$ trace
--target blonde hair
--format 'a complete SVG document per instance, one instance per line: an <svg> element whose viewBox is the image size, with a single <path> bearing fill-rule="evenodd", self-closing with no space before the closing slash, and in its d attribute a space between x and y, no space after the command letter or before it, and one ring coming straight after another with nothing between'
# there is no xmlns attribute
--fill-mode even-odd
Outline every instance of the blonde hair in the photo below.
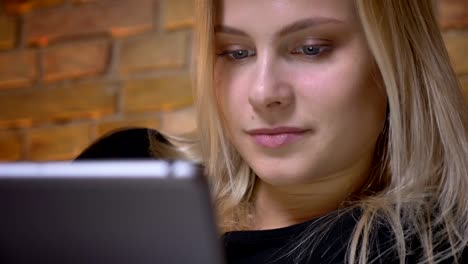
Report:
<svg viewBox="0 0 468 264"><path fill-rule="evenodd" d="M355 0L355 5L369 46L381 75L387 93L389 110L386 122L386 128L380 138L375 169L366 188L371 192L350 204L362 210L348 247L347 262L352 263L369 263L372 239L383 219L395 238L394 250L398 253L400 263L404 263L410 247L408 239L418 237L422 253L419 263L434 263L459 254L467 246L468 232L468 144L467 140L468 126L467 105L456 77L453 71L436 21L434 1L391 1ZM231 143L225 137L226 133L217 103L215 90L213 86L214 60L214 23L216 4L214 0L198 0L196 7L196 36L195 51L198 56L194 66L194 95L198 112L198 127L196 137L191 143L192 148L185 148L190 152L196 149L197 154L191 156L204 163L218 213L220 229L226 231L250 228L249 213L252 207L251 200L252 190L255 183L255 174L247 165ZM319 239L312 239L310 243L319 243ZM448 247L441 249L443 243L448 243ZM385 181L385 185L380 187L381 181Z"/></svg>

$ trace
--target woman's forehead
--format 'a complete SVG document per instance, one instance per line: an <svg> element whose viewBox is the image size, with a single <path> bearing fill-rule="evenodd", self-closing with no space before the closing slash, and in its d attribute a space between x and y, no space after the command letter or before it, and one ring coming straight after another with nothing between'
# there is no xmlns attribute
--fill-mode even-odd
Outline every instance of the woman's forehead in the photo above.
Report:
<svg viewBox="0 0 468 264"><path fill-rule="evenodd" d="M313 18L328 18L341 21L348 23L353 23L357 21L357 16L354 7L354 2L349 0L220 0L219 4L216 24L223 25L241 27L251 27L258 26L279 27L285 24L290 24L297 20L301 20Z"/></svg>

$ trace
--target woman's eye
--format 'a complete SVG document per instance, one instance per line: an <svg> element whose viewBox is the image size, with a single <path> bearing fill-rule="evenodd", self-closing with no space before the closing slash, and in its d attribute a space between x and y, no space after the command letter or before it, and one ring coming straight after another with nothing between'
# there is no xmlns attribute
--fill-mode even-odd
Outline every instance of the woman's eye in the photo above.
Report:
<svg viewBox="0 0 468 264"><path fill-rule="evenodd" d="M315 56L319 55L323 52L328 50L328 47L326 46L308 45L304 45L306 46L302 46L296 49L291 53L296 54L303 54L309 56Z"/></svg>
<svg viewBox="0 0 468 264"><path fill-rule="evenodd" d="M237 60L241 60L251 56L255 55L255 52L244 49L240 49L238 50L224 51L221 53L216 55L223 57L223 56L227 56L232 59Z"/></svg>

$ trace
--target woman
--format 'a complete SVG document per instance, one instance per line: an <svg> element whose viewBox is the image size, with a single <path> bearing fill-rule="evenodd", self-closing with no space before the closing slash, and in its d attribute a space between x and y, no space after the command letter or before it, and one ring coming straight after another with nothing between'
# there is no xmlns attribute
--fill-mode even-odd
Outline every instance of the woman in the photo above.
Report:
<svg viewBox="0 0 468 264"><path fill-rule="evenodd" d="M186 157L203 163L210 181L229 263L458 263L468 260L468 256L462 257L468 238L468 177L467 106L450 64L435 17L433 1L254 0L198 0L197 5L195 97L198 113L198 130L193 140L171 138L176 149L151 137L153 155L157 157Z"/></svg>
<svg viewBox="0 0 468 264"><path fill-rule="evenodd" d="M433 1L375 1L371 0L343 1L302 0L298 1L240 0L198 1L197 22L196 99L198 110L198 127L202 159L210 176L223 231L253 230L225 235L228 258L242 260L236 253L242 254L251 263L275 259L257 257L263 254L261 250L281 252L276 259L305 260L322 248L332 247L329 251L321 250L323 261L328 258L331 262L368 263L375 259L383 261L434 263L444 259L453 264L466 246L468 238L468 175L467 108L448 58L435 17ZM349 233L349 239L344 239L347 254L337 254L338 246L326 244L341 237L330 237L338 227ZM273 239L293 233L295 228L301 231L273 250L258 245L261 239ZM248 246L250 241L258 250L250 255L236 246ZM231 246L226 236L247 241L234 241ZM311 263L320 263L320 259L310 259Z"/></svg>

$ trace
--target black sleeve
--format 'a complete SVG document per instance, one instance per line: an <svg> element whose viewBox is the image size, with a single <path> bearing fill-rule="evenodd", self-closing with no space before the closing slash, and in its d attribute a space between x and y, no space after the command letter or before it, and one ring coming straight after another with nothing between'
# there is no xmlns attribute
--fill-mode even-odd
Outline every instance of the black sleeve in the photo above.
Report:
<svg viewBox="0 0 468 264"><path fill-rule="evenodd" d="M122 130L103 136L86 148L75 160L93 160L116 159L144 159L153 158L150 154L150 147L149 134L155 137L155 139L167 144L171 145L158 131L150 129L140 128L134 128L132 129Z"/></svg>

